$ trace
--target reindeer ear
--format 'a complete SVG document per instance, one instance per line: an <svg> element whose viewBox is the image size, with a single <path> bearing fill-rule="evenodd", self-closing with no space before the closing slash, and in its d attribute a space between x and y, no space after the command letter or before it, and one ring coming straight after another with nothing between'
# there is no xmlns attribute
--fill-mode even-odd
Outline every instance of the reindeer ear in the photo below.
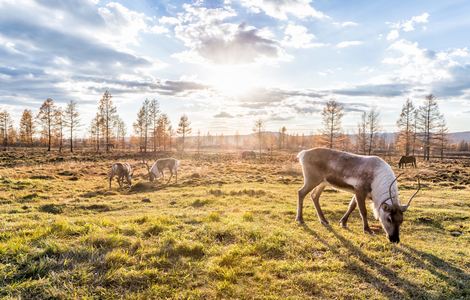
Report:
<svg viewBox="0 0 470 300"><path fill-rule="evenodd" d="M401 212L405 212L409 207L409 205L400 205L400 208Z"/></svg>
<svg viewBox="0 0 470 300"><path fill-rule="evenodd" d="M383 206L383 210L387 212L391 212L391 207L386 203L385 203L381 206Z"/></svg>

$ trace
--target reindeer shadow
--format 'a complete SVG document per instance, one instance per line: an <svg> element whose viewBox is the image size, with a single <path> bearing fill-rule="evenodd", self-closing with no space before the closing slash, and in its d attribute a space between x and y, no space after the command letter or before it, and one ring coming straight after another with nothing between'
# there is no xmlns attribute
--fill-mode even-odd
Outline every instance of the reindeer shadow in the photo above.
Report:
<svg viewBox="0 0 470 300"><path fill-rule="evenodd" d="M407 298L408 299L427 299L448 297L457 298L463 298L468 297L468 289L465 285L469 280L469 275L462 270L433 255L425 253L407 246L396 246L395 249L404 254L406 261L421 269L428 271L454 288L451 294L430 294L424 285L419 285L407 279L401 277L398 272L369 257L358 247L344 237L331 226L326 227L347 250L349 255L345 255L305 224L301 226L307 232L329 249L336 257L347 265L347 270L373 286L387 299Z"/></svg>

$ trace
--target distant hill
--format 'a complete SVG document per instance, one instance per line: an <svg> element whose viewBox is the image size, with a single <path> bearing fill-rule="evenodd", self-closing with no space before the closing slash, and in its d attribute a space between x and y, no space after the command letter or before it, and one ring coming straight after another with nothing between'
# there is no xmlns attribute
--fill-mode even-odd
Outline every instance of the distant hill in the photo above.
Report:
<svg viewBox="0 0 470 300"><path fill-rule="evenodd" d="M449 138L451 143L456 143L461 141L464 140L467 142L470 142L470 131L462 131L464 132L459 132L449 133Z"/></svg>

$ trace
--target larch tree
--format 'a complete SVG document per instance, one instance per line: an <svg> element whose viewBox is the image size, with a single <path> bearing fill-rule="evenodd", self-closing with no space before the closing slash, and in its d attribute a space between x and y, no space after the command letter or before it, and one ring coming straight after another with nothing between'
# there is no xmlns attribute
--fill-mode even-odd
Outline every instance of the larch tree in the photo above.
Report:
<svg viewBox="0 0 470 300"><path fill-rule="evenodd" d="M368 137L367 133L368 125L367 112L363 112L361 116L361 121L357 124L358 129L356 142L357 146L357 151L365 155L367 151L367 144Z"/></svg>
<svg viewBox="0 0 470 300"><path fill-rule="evenodd" d="M419 107L418 112L418 120L417 124L421 136L423 147L423 159L429 161L431 149L435 132L438 126L441 116L437 102L436 97L432 94L428 94L425 98L423 105Z"/></svg>
<svg viewBox="0 0 470 300"><path fill-rule="evenodd" d="M66 128L68 128L69 135L70 151L71 152L73 152L74 146L73 144L74 140L74 133L80 125L79 113L77 107L77 102L73 100L71 100L67 105L64 112L64 124Z"/></svg>
<svg viewBox="0 0 470 300"><path fill-rule="evenodd" d="M117 113L117 109L112 100L112 96L108 90L106 90L99 102L98 111L102 128L102 134L105 139L106 147L106 152L109 152L111 141L112 134L113 130L114 121L116 117Z"/></svg>
<svg viewBox="0 0 470 300"><path fill-rule="evenodd" d="M120 146L121 150L125 148L125 140L127 131L125 123L120 117L117 117L115 121L116 123L116 140L118 144L117 146Z"/></svg>
<svg viewBox="0 0 470 300"><path fill-rule="evenodd" d="M57 141L59 152L62 152L63 145L63 141L64 121L64 114L61 108L60 107L54 110L54 121L53 130L55 138Z"/></svg>
<svg viewBox="0 0 470 300"><path fill-rule="evenodd" d="M149 103L149 112L150 124L151 128L150 128L152 139L153 152L157 152L158 136L157 131L158 123L160 116L160 111L159 102L154 97Z"/></svg>
<svg viewBox="0 0 470 300"><path fill-rule="evenodd" d="M40 108L37 118L42 128L42 132L45 137L46 137L47 141L48 147L47 151L51 151L52 138L52 134L54 123L54 113L56 109L53 99L49 98L44 101L44 102Z"/></svg>
<svg viewBox="0 0 470 300"><path fill-rule="evenodd" d="M22 114L20 121L20 129L19 127L20 135L20 140L23 145L27 145L31 147L33 144L34 127L33 114L31 110L27 109L25 109Z"/></svg>
<svg viewBox="0 0 470 300"><path fill-rule="evenodd" d="M102 120L98 111L93 119L92 119L90 127L90 132L92 141L94 141L96 152L99 152L100 148L101 137L102 122Z"/></svg>
<svg viewBox="0 0 470 300"><path fill-rule="evenodd" d="M149 130L152 124L152 120L150 116L150 103L148 99L145 99L137 115L137 119L135 123L134 124L134 128L135 132L139 135L140 139L140 145L145 153L147 152L148 142L148 138Z"/></svg>
<svg viewBox="0 0 470 300"><path fill-rule="evenodd" d="M10 136L9 136L12 131L13 127L12 120L10 115L8 111L4 110L0 112L0 134L1 132L3 142L4 150L5 151L7 150L9 145L9 141L11 140Z"/></svg>
<svg viewBox="0 0 470 300"><path fill-rule="evenodd" d="M184 153L185 143L185 137L192 132L190 126L191 124L187 116L188 115L182 115L178 124L177 134L179 134L182 138L182 153Z"/></svg>
<svg viewBox="0 0 470 300"><path fill-rule="evenodd" d="M261 158L262 148L263 138L264 122L262 119L257 119L259 120L256 120L253 128L253 132L257 135L259 150L259 158Z"/></svg>
<svg viewBox="0 0 470 300"><path fill-rule="evenodd" d="M435 143L440 156L440 159L443 160L444 158L444 151L447 149L449 141L448 140L448 130L445 119L443 115L441 115L438 121L435 137Z"/></svg>
<svg viewBox="0 0 470 300"><path fill-rule="evenodd" d="M380 115L376 108L374 107L368 112L367 116L368 140L368 155L371 155L372 151L375 147L377 143L378 135L380 129L379 120Z"/></svg>
<svg viewBox="0 0 470 300"><path fill-rule="evenodd" d="M415 108L412 101L408 98L402 108L399 119L397 121L397 125L399 132L397 138L397 145L401 152L402 150L406 156L409 156L412 150L413 146L413 141L415 129L414 127L415 123Z"/></svg>
<svg viewBox="0 0 470 300"><path fill-rule="evenodd" d="M322 112L322 116L323 126L322 133L326 140L327 146L330 148L334 148L334 144L336 139L341 135L342 128L341 127L341 121L344 114L343 111L343 105L336 101L337 100L332 99L327 102Z"/></svg>

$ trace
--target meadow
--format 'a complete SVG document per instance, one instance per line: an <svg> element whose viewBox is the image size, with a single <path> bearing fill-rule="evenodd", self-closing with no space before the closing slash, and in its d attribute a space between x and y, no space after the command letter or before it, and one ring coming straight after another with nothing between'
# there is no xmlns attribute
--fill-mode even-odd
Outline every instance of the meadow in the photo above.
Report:
<svg viewBox="0 0 470 300"><path fill-rule="evenodd" d="M115 181L110 191L106 178L110 165L118 156L59 156L55 154L3 153L0 158L0 298L12 299L302 299L470 299L470 162L418 162L418 169L406 169L398 182L403 201L415 191L417 174L421 177L423 187L406 213L401 234L401 244L390 244L368 206L368 214L374 235L364 234L358 211L353 212L346 230L337 223L347 208L351 195L330 189L324 192L320 201L331 226L325 227L318 222L312 203L306 198L304 212L305 225L295 223L297 190L303 185L299 164L289 156L276 156L271 160L243 160L228 154L183 157L177 183L148 183L144 166L137 167L132 186L119 189ZM119 159L139 164L138 157L122 154Z"/></svg>

